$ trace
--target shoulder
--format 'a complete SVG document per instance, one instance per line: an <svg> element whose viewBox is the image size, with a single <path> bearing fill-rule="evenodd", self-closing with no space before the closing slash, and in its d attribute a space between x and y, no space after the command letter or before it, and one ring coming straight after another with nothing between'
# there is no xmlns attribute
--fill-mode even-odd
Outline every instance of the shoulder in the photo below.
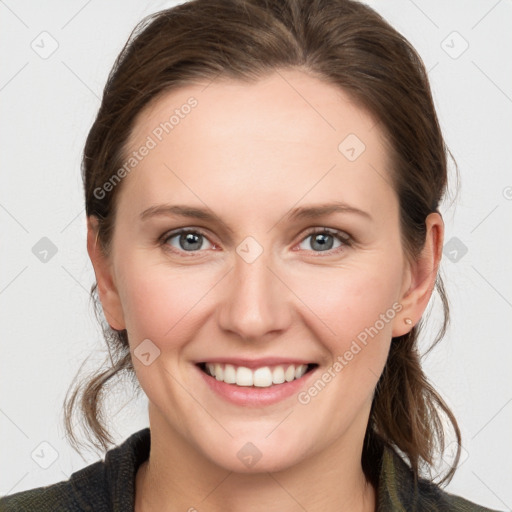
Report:
<svg viewBox="0 0 512 512"><path fill-rule="evenodd" d="M386 446L383 453L381 471L379 476L378 493L379 512L400 512L412 510L419 512L500 512L479 505L454 494L449 493L436 484L426 479L420 479L415 482L412 470L400 456L391 448Z"/></svg>
<svg viewBox="0 0 512 512"><path fill-rule="evenodd" d="M500 512L493 509L490 509L470 501L462 497L450 493L442 489L438 486L430 482L419 482L419 494L426 510L452 511L455 512ZM437 508L428 508L431 506L435 506Z"/></svg>
<svg viewBox="0 0 512 512"><path fill-rule="evenodd" d="M455 495L446 491L437 485L427 480L420 480L418 484L418 500L422 507L421 510L429 511L472 512L498 512L498 511L484 507L468 500L460 496Z"/></svg>
<svg viewBox="0 0 512 512"><path fill-rule="evenodd" d="M98 495L101 491L101 486L95 486L94 483L101 479L101 462L97 462L73 474L69 480L56 483L48 486L40 487L20 492L0 498L0 512L27 512L36 510L39 512L62 512L67 511L72 512L85 510L89 510L86 503L80 503L80 496L76 493L75 480L77 478L83 482L90 492L96 494L90 496L91 501L97 501Z"/></svg>
<svg viewBox="0 0 512 512"><path fill-rule="evenodd" d="M86 511L105 512L116 509L126 511L133 510L134 489L135 477L138 467L149 455L150 434L148 427L132 435L120 445L108 451L104 459L94 463L72 474L69 480L56 483L48 486L27 490L0 498L0 512L65 512L77 512Z"/></svg>

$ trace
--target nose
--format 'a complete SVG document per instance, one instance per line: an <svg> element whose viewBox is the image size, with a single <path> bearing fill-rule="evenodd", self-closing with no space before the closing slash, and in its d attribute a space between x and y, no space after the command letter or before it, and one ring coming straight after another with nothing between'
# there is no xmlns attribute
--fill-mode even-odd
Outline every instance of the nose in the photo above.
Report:
<svg viewBox="0 0 512 512"><path fill-rule="evenodd" d="M232 332L245 341L259 341L286 330L291 323L292 313L292 301L293 293L286 285L284 278L274 271L269 251L264 251L253 261L236 253L234 267L226 278L223 299L218 309L218 319L219 325L223 330Z"/></svg>

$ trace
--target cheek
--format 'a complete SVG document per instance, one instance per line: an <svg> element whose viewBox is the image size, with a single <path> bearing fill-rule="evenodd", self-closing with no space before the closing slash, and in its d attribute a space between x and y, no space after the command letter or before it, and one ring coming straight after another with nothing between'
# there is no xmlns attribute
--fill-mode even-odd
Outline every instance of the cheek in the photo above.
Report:
<svg viewBox="0 0 512 512"><path fill-rule="evenodd" d="M183 343L188 336L182 330L190 327L190 321L194 314L194 307L207 299L208 292L214 287L215 283L214 277L211 272L192 270L192 267L172 270L159 263L154 265L135 261L131 264L125 261L120 272L120 280L123 284L120 293L127 329L130 339L130 344L134 345L146 338L152 339L159 345L165 343L167 348L172 348L172 343Z"/></svg>
<svg viewBox="0 0 512 512"><path fill-rule="evenodd" d="M378 268L347 268L321 273L317 272L310 280L302 276L294 285L294 290L309 308L317 323L321 321L325 326L324 332L329 333L336 339L344 339L354 337L360 332L376 323L382 315L391 309L387 316L395 316L397 307L393 308L399 296L399 283L400 269L391 265L383 266L387 272L383 272ZM390 329L390 322L385 322L386 330ZM382 327L379 321L378 326Z"/></svg>
<svg viewBox="0 0 512 512"><path fill-rule="evenodd" d="M336 273L316 274L314 293L303 284L298 292L313 313L309 313L309 328L315 331L317 337L328 351L329 359L315 381L298 395L298 400L313 417L320 416L328 409L334 434L341 425L346 425L350 418L365 404L370 404L375 387L387 360L392 334L392 326L402 306L398 303L400 267L390 262L386 266L382 257L383 266L372 266L348 269ZM387 268L383 273L380 268Z"/></svg>

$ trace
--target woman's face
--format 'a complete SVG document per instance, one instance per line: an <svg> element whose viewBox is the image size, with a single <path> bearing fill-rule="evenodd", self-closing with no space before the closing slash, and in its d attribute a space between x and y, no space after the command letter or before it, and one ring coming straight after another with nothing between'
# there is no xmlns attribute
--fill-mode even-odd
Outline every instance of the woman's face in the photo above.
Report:
<svg viewBox="0 0 512 512"><path fill-rule="evenodd" d="M400 241L398 199L391 185L388 155L378 123L337 88L301 72L288 69L251 84L227 80L188 86L164 95L137 119L130 143L118 201L114 234L108 264L110 278L99 284L106 316L113 327L127 330L137 378L149 399L151 427L182 441L188 450L232 471L273 471L289 467L330 449L347 453L361 448L374 389L385 364L392 337L403 334L412 328L404 324L404 295L412 281Z"/></svg>

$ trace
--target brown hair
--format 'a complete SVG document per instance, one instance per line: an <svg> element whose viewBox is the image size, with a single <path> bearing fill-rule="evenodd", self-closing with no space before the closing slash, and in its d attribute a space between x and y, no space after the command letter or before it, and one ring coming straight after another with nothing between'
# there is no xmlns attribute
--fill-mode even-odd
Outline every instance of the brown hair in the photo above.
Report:
<svg viewBox="0 0 512 512"><path fill-rule="evenodd" d="M199 81L210 81L219 76L248 81L257 80L274 71L291 67L300 69L342 89L375 117L387 138L393 165L391 178L399 199L401 231L404 250L408 258L415 258L424 246L426 232L425 221L428 214L437 210L447 185L447 150L442 136L425 69L420 57L410 43L370 7L352 0L194 0L149 16L137 25L116 61L106 84L100 109L86 141L83 158L83 174L87 215L99 218L99 242L107 255L115 219L116 198L123 183L105 194L96 192L114 176L125 160L127 142L137 115L160 95L172 89ZM458 450L454 461L440 483L451 481L459 460L461 436L454 414L429 382L421 367L417 344L423 320L407 334L393 339L386 365L376 387L364 444L362 463L366 476L375 482L372 460L378 441L397 448L407 457L416 477L423 467L433 468L435 455L445 452L445 435L441 414L446 415L458 440ZM73 444L78 446L72 424L73 411L79 408L85 419L83 425L91 442L105 450L112 441L106 426L102 404L105 388L124 373L134 376L126 331L114 331L105 323L94 285L91 291L109 350L109 364L68 392L65 402L66 431ZM444 321L430 351L444 335L449 321L449 307L442 280L438 273L436 285L444 310Z"/></svg>

